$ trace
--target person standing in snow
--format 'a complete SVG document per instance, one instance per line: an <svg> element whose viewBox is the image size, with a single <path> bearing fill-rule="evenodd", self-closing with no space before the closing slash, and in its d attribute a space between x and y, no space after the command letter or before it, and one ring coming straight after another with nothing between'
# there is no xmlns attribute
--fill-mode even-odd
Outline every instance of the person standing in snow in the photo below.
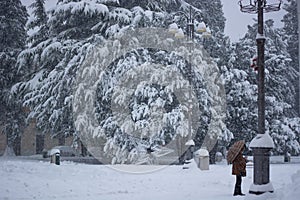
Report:
<svg viewBox="0 0 300 200"><path fill-rule="evenodd" d="M232 166L232 175L236 175L236 181L235 185L234 194L232 195L236 196L239 195L243 196L246 194L243 194L241 190L242 178L246 176L246 165L247 159L243 157L242 152L243 154L244 148L245 147L243 147L238 154L234 160L233 159Z"/></svg>

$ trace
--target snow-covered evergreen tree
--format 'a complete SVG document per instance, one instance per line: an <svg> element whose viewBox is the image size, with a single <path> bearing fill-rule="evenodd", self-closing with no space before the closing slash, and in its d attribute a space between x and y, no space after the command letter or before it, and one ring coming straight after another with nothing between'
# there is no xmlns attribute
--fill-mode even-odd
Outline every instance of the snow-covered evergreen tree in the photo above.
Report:
<svg viewBox="0 0 300 200"><path fill-rule="evenodd" d="M45 10L44 3L45 5L45 0L35 0L30 6L33 10L33 19L27 23L27 27L30 31L30 29L34 32L29 36L28 40L28 44L29 42L30 46L35 46L41 42L46 40L47 39L49 34L48 31L49 27L47 26L47 22L48 18Z"/></svg>
<svg viewBox="0 0 300 200"><path fill-rule="evenodd" d="M58 1L57 6L52 10L46 25L49 27L49 34L48 39L42 34L34 34L34 41L40 42L34 45L29 40L29 47L22 52L18 58L18 66L20 72L27 72L27 80L19 83L15 86L18 92L24 94L24 106L29 107L30 111L28 118L35 118L37 122L37 126L45 133L49 133L56 137L61 138L74 133L71 104L72 100L72 86L78 64L83 57L86 49L91 42L95 42L98 38L92 38L92 26L96 24L98 20L105 18L108 14L108 7L96 1ZM36 19L32 25L36 25L38 30L42 31L44 21L47 17L42 13L35 14ZM36 10L41 10L42 3L32 5L36 5ZM40 18L44 20L37 20Z"/></svg>
<svg viewBox="0 0 300 200"><path fill-rule="evenodd" d="M8 141L8 146L15 146L21 144L15 144L16 140L21 134L22 116L22 111L18 101L14 97L11 92L11 87L19 78L17 74L16 60L19 53L24 47L26 36L25 26L27 19L27 13L26 9L19 0L0 0L0 14L1 18L0 25L0 111L1 109L0 117L1 127L4 127L3 132L7 135Z"/></svg>
<svg viewBox="0 0 300 200"><path fill-rule="evenodd" d="M137 27L142 26L147 26L152 23L160 23L162 20L162 14L144 10L143 8L136 6L128 9L121 7L119 2L115 0L79 0L60 0L51 12L45 25L46 17L43 8L43 1L37 1L33 4L35 20L30 21L28 27L35 30L28 43L28 48L23 51L18 58L18 64L19 72L25 74L26 80L16 85L16 92L24 94L24 106L29 107L30 111L29 118L36 118L38 127L45 133L50 133L54 136L61 137L74 133L71 105L72 105L72 86L76 71L79 64L84 57L87 48L91 47L129 26ZM49 35L42 34L46 27L49 27Z"/></svg>
<svg viewBox="0 0 300 200"><path fill-rule="evenodd" d="M24 46L24 38L26 38L26 34L24 26L27 20L27 15L26 8L22 5L20 1L10 0L1 0L1 17L2 15L1 24L1 38L0 49L2 53L4 51L9 52L16 49L21 50Z"/></svg>
<svg viewBox="0 0 300 200"><path fill-rule="evenodd" d="M140 7L145 10L148 10L160 12L170 11L174 11L174 8L178 7L178 6L180 3L180 1L176 0L144 0L140 1L134 0L119 0L119 6L125 8L130 9L136 7Z"/></svg>
<svg viewBox="0 0 300 200"><path fill-rule="evenodd" d="M300 128L299 124L300 120L299 117L293 118L284 117L283 119L279 120L273 120L272 123L272 129L271 135L272 135L275 146L274 150L275 154L281 154L289 153L293 155L299 155L300 153L299 134Z"/></svg>
<svg viewBox="0 0 300 200"><path fill-rule="evenodd" d="M194 111L188 110L188 94L175 95L174 90L188 91L188 88L181 88L188 85L187 80L180 80L172 75L174 72L183 73L183 77L187 77L188 72L186 67L186 63L179 57L175 57L167 52L150 50L140 50L140 51L129 53L129 56L116 61L116 64L109 67L98 87L97 98L97 115L101 125L100 132L95 131L93 134L99 137L104 137L108 139L104 149L107 152L115 152L113 162L131 162L138 158L138 154L142 145L144 149L167 145L178 137L185 138L185 144L188 134L188 116L187 112L191 112L192 116L193 136L198 147L203 143L204 137L207 133L210 116L207 92L204 84L203 77L196 73L192 81L198 101L199 108L194 107ZM163 68L154 68L158 64L164 64ZM196 110L200 110L201 115L197 114Z"/></svg>
<svg viewBox="0 0 300 200"><path fill-rule="evenodd" d="M232 143L237 140L243 139L247 142L250 142L255 134L257 129L256 125L257 121L257 91L256 93L257 87L253 82L255 78L255 74L248 68L250 62L247 58L251 58L256 50L255 41L248 39L241 39L240 41L231 45L228 52L230 52L229 59L227 64L221 67L222 75L225 82L226 97L227 101L226 126L234 136L233 140L230 142ZM248 34L247 32L244 38L247 38Z"/></svg>
<svg viewBox="0 0 300 200"><path fill-rule="evenodd" d="M1 88L8 88L15 81L17 68L15 66L16 58L19 52L24 48L26 37L25 24L27 20L27 13L26 8L22 5L20 1L10 1L0 0L1 5L0 12L1 16L0 29L1 27L0 38L1 38L0 47L1 57L0 55L1 63L1 69L0 73L1 81Z"/></svg>
<svg viewBox="0 0 300 200"><path fill-rule="evenodd" d="M287 52L290 54L291 58L291 65L295 70L299 72L299 56L298 29L298 21L297 4L300 3L295 0L287 0L282 8L287 12L284 16L282 22L284 23L283 32L283 38L287 44ZM299 107L300 109L299 101L300 103L299 82L299 77L294 81L294 86L296 90L296 103L295 110L296 108L298 112L300 112Z"/></svg>
<svg viewBox="0 0 300 200"><path fill-rule="evenodd" d="M26 26L29 33L29 35L26 42L27 46L26 50L22 51L19 56L17 65L18 67L18 74L22 75L25 77L29 76L36 72L39 69L42 62L41 54L47 43L45 42L49 37L49 28L47 24L48 17L45 10L44 4L45 4L44 0L35 0L30 6L33 10L32 15L27 22Z"/></svg>
<svg viewBox="0 0 300 200"><path fill-rule="evenodd" d="M37 126L44 132L60 138L70 134L74 134L75 129L73 123L74 119L72 114L73 88L76 74L89 49L93 49L96 45L105 43L106 39L115 35L121 34L128 29L144 27L167 27L177 15L173 12L183 8L187 8L189 4L184 1L169 1L165 0L145 1L99 0L59 0L56 6L49 13L48 17L42 13L42 1L35 1L36 12L35 16L44 20L33 20L35 27L34 44L29 40L28 48L23 51L18 58L19 71L25 74L27 79L15 85L15 91L24 95L24 105L30 108L29 118L36 118ZM155 91L163 96L163 98L153 98L152 102L147 100L151 97L146 93L142 95L133 95L130 107L134 124L149 124L153 127L156 122L149 117L146 112L141 115L144 117L136 117L142 107L145 111L153 108L153 102L158 102L165 102L159 106L165 110L166 115L164 119L170 125L162 128L158 135L158 141L151 137L151 142L167 143L174 135L175 130L184 129L177 124L175 119L185 121L181 116L185 111L170 91L165 91L163 85L144 84L139 87L136 94L140 91L151 90ZM116 127L110 117L111 100L109 89L107 94L99 96L98 118L99 123L106 126L107 148L117 144L121 150L130 146L132 138L126 139L120 130L126 130L125 126ZM204 101L207 97L201 78L194 77L191 81L195 88L193 92L197 95L203 116L193 119L202 125L196 132L197 144L201 146L210 118L209 101ZM121 61L112 63L109 69L112 76L106 78L110 81L114 80L116 72L126 73L131 65L124 69ZM153 57L159 52L146 50L146 54L140 57L136 56L139 61ZM47 37L39 33L44 25L50 28ZM128 158L120 150L118 154L126 157L118 157L117 162L121 162ZM103 88L98 94L101 94L113 85L99 85ZM186 68L180 67L184 77L188 77ZM165 60L161 59L162 64L170 64ZM170 57L166 52L160 57ZM166 96L174 100L167 102ZM155 114L154 119L160 119ZM116 157L117 152L112 151ZM44 24L46 17L48 21Z"/></svg>
<svg viewBox="0 0 300 200"><path fill-rule="evenodd" d="M290 55L292 59L292 66L297 70L298 70L297 66L299 65L298 61L299 57L298 50L299 52L298 41L298 26L297 7L297 1L295 0L286 0L288 1L284 4L283 8L287 13L283 16L283 20L282 21L284 24L283 31L284 29L284 40L285 38L288 45L288 52Z"/></svg>
<svg viewBox="0 0 300 200"><path fill-rule="evenodd" d="M236 67L234 63L239 59L237 55L233 54L230 61L228 67L224 66L222 70L224 71L223 74L225 81L226 90L227 108L227 112L226 125L229 130L233 133L234 137L234 141L241 139L243 139L247 142L250 142L255 134L257 129L256 125L257 121L257 86L252 83L249 79L249 73L243 70Z"/></svg>

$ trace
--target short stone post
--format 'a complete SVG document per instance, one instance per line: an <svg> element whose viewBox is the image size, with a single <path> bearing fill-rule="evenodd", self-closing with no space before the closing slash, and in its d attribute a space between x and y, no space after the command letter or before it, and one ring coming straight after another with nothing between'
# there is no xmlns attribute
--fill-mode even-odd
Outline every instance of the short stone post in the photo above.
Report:
<svg viewBox="0 0 300 200"><path fill-rule="evenodd" d="M200 170L209 170L209 153L205 147L202 147L202 148L195 152L195 160L197 164L198 168L200 168Z"/></svg>

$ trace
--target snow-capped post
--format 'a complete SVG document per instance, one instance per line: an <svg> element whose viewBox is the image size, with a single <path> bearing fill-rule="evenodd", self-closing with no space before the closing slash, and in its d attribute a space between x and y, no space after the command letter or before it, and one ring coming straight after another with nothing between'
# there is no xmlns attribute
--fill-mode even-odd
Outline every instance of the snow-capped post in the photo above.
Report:
<svg viewBox="0 0 300 200"><path fill-rule="evenodd" d="M290 162L291 156L291 155L287 150L284 155L284 162Z"/></svg>
<svg viewBox="0 0 300 200"><path fill-rule="evenodd" d="M187 160L193 159L194 155L194 153L195 143L193 139L188 140L185 144L187 146L186 150L187 148L184 159Z"/></svg>
<svg viewBox="0 0 300 200"><path fill-rule="evenodd" d="M196 151L194 155L195 157L195 162L196 162L199 169L202 170L209 170L209 153L206 147L201 147L200 149Z"/></svg>
<svg viewBox="0 0 300 200"><path fill-rule="evenodd" d="M210 37L211 33L210 29L206 26L204 22L201 22L197 24L195 24L195 19L198 17L202 18L201 17L201 13L192 9L192 6L189 6L189 9L187 13L182 11L177 12L177 14L184 16L186 19L187 25L186 29L187 39L187 43L189 47L189 62L188 69L189 73L188 75L188 79L191 83L192 79L192 56L194 49L194 42L195 32L196 30L199 34L200 32L203 37ZM191 96L192 96L191 92L193 91L192 84L190 84L189 97L188 104L189 102L188 111L188 142L193 143L194 143L193 139L192 138L192 117L191 119L193 108L193 104ZM178 28L177 23L173 23L169 25L169 32L174 33L176 38L184 38L184 34L181 28ZM195 152L189 152L193 154Z"/></svg>
<svg viewBox="0 0 300 200"><path fill-rule="evenodd" d="M60 165L60 150L58 149L52 149L50 152L50 163L53 163L57 165Z"/></svg>
<svg viewBox="0 0 300 200"><path fill-rule="evenodd" d="M258 85L258 133L256 137L251 141L250 146L253 152L254 162L254 181L250 188L249 193L259 195L268 192L273 192L274 190L269 177L270 172L269 167L270 151L274 148L274 144L272 139L269 134L265 132L265 86L264 79L265 75L264 64L264 48L265 40L263 28L264 28L263 17L263 13L266 12L279 11L282 1L280 0L271 0L267 2L266 0L239 0L240 9L242 12L258 14L258 31L256 39L257 45L257 49Z"/></svg>

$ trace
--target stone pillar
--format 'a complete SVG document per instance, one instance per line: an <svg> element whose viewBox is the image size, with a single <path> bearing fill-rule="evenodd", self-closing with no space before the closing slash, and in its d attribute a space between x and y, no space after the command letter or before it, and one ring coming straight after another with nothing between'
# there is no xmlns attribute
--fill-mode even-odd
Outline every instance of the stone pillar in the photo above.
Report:
<svg viewBox="0 0 300 200"><path fill-rule="evenodd" d="M68 146L72 146L74 138L74 136L70 136L66 138L65 139L65 145Z"/></svg>
<svg viewBox="0 0 300 200"><path fill-rule="evenodd" d="M270 150L272 149L266 148L253 148L254 160L254 184L258 185L267 184L268 184L270 179L269 176L269 168L270 158L269 160L270 154Z"/></svg>
<svg viewBox="0 0 300 200"><path fill-rule="evenodd" d="M45 134L45 138L44 147L46 150L49 150L55 146L58 146L58 139L54 138L52 138L50 134Z"/></svg>
<svg viewBox="0 0 300 200"><path fill-rule="evenodd" d="M269 134L265 133L266 134L259 134L251 141L250 145L249 145L253 152L254 163L253 178L253 183L250 187L249 193L258 195L262 194L266 192L271 192L271 194L274 190L274 189L271 182L270 181L270 151L274 148L274 144L272 139Z"/></svg>
<svg viewBox="0 0 300 200"><path fill-rule="evenodd" d="M36 153L36 130L34 121L31 121L28 126L25 128L23 133L21 137L21 155L27 156L31 155L35 155Z"/></svg>

